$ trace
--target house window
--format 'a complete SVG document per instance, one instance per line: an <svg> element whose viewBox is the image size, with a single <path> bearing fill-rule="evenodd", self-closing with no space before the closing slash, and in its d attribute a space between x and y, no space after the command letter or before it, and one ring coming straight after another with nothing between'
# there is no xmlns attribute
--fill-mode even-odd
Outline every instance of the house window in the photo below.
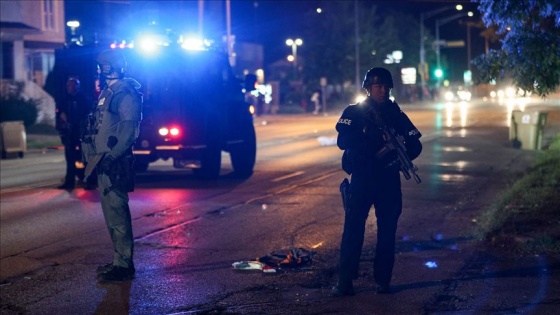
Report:
<svg viewBox="0 0 560 315"><path fill-rule="evenodd" d="M55 29L54 16L54 0L43 0L43 26L44 30L53 30Z"/></svg>
<svg viewBox="0 0 560 315"><path fill-rule="evenodd" d="M0 44L1 48L1 52L2 58L0 58L0 79L14 79L14 71L13 46L14 46L12 42L2 41Z"/></svg>

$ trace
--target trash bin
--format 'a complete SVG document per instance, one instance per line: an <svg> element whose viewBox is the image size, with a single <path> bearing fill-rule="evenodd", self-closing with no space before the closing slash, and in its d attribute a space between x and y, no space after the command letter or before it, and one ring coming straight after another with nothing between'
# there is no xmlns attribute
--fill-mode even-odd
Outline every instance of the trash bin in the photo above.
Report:
<svg viewBox="0 0 560 315"><path fill-rule="evenodd" d="M519 148L529 150L541 150L542 148L543 131L545 126L548 113L545 112L531 111L524 112L517 110L512 112L509 136L509 138L515 148Z"/></svg>
<svg viewBox="0 0 560 315"><path fill-rule="evenodd" d="M27 149L26 136L25 125L24 127L23 121L8 121L0 123L0 143L1 157L4 159L14 156L17 156L22 159Z"/></svg>

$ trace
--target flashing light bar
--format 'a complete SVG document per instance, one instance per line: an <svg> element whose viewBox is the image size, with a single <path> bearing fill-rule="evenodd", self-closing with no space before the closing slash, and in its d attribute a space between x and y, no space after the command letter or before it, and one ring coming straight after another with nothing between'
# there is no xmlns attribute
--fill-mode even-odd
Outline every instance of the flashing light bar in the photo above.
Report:
<svg viewBox="0 0 560 315"><path fill-rule="evenodd" d="M110 46L111 49L115 49L118 48L122 49L129 48L134 48L134 43L130 42L131 43L126 43L126 41L122 41L121 43L112 43Z"/></svg>
<svg viewBox="0 0 560 315"><path fill-rule="evenodd" d="M179 38L178 42L181 46L183 49L190 50L206 50L211 44L209 40L195 37L188 37L181 35Z"/></svg>
<svg viewBox="0 0 560 315"><path fill-rule="evenodd" d="M132 42L121 41L120 43L115 42L110 45L110 49L129 49L138 48L149 54L156 53L161 46L170 46L170 40L165 36L149 34L151 35L145 35L137 39L136 44ZM182 34L177 42L183 49L191 51L201 51L206 50L213 44L207 39L202 39L194 37L184 37Z"/></svg>

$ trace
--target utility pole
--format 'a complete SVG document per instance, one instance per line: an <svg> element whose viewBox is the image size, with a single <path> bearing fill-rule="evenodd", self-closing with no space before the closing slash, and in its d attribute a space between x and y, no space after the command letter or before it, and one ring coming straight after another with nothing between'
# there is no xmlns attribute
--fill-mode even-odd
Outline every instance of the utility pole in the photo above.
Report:
<svg viewBox="0 0 560 315"><path fill-rule="evenodd" d="M203 32L204 14L204 0L198 0L198 17L199 15L198 24L198 33L200 38L203 38Z"/></svg>
<svg viewBox="0 0 560 315"><path fill-rule="evenodd" d="M359 28L358 0L354 0L354 10L355 32L355 82L356 94L360 93L361 89L360 78L360 56L359 51L360 47Z"/></svg>
<svg viewBox="0 0 560 315"><path fill-rule="evenodd" d="M227 49L229 61L231 66L235 68L235 58L233 55L233 44L231 32L231 9L230 0L226 0L226 27L227 45Z"/></svg>
<svg viewBox="0 0 560 315"><path fill-rule="evenodd" d="M453 9L453 6L447 6L426 13L422 12L420 15L420 63L419 68L420 66L421 84L423 90L426 84L425 79L425 72L424 74L425 68L425 39L424 22L425 20L445 11Z"/></svg>

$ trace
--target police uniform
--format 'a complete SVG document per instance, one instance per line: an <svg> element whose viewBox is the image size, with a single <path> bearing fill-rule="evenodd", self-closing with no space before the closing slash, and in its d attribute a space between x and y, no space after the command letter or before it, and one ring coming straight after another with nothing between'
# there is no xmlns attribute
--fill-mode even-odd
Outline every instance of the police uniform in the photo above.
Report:
<svg viewBox="0 0 560 315"><path fill-rule="evenodd" d="M75 177L77 176L80 180L84 180L84 170L76 168L76 162L82 161L82 155L80 147L80 139L83 133L83 128L87 117L91 109L92 102L80 91L73 95L71 94L66 94L66 102L57 109L57 126L64 148L66 164L66 173L63 185L59 186L60 189L74 189L75 185ZM62 121L59 117L64 113L66 117L66 121ZM77 79L72 79L78 85Z"/></svg>
<svg viewBox="0 0 560 315"><path fill-rule="evenodd" d="M131 219L128 203L128 191L133 190L129 183L120 183L115 181L130 181L134 179L113 176L111 166L103 170L104 160L113 159L112 165L121 165L125 168L132 169L132 146L138 135L138 125L141 119L141 102L134 87L139 87L138 82L128 79L119 81L102 91L95 114L96 128L99 132L92 137L96 152L104 155L98 170L98 185L101 196L101 203L107 226L109 230L115 251L113 265L129 268L133 266L133 250L134 244L132 232ZM126 126L126 122L130 123Z"/></svg>
<svg viewBox="0 0 560 315"><path fill-rule="evenodd" d="M90 134L84 150L89 157L86 175L93 171L93 167L97 166L98 186L100 192L102 209L112 242L114 251L112 263L98 268L100 280L111 281L127 280L133 277L135 271L133 260L134 241L133 237L128 193L134 189L134 180L132 147L139 134L139 127L142 117L142 98L138 90L140 84L135 80L128 78L111 78L112 84L104 88L99 97L96 110L93 114L93 120L89 128ZM107 72L113 73L113 69Z"/></svg>
<svg viewBox="0 0 560 315"><path fill-rule="evenodd" d="M338 133L337 144L340 149L345 151L343 158L343 169L351 175L350 193L351 197L345 216L344 228L341 243L339 267L339 283L335 295L346 295L353 294L352 279L357 279L360 257L364 240L365 227L371 206L374 205L377 222L377 242L374 263L374 279L381 287L388 289L391 280L394 261L397 223L402 210L402 198L399 165L396 161L396 154L392 152L380 158L377 154L385 145L381 123L394 127L396 132L404 137L408 156L412 161L420 154L422 147L419 140L421 134L395 102L388 100L380 105L369 98L362 103L350 105L344 110L336 126Z"/></svg>

